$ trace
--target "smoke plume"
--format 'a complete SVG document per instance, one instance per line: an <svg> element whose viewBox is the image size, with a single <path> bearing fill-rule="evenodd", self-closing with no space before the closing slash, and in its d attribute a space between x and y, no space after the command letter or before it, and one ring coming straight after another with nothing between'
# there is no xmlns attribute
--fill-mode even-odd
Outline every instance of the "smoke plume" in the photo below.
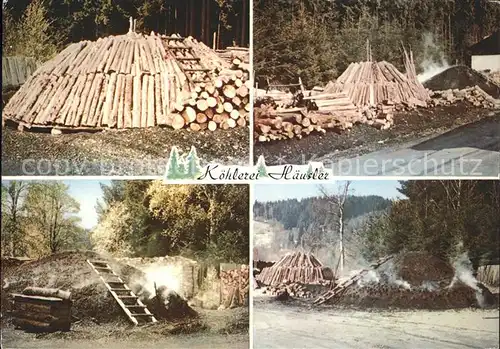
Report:
<svg viewBox="0 0 500 349"><path fill-rule="evenodd" d="M424 59L420 64L420 68L424 71L417 76L418 80L422 83L428 80L432 77L440 73L445 70L450 66L442 50L442 48L437 45L434 40L434 36L430 33L426 33L424 36Z"/></svg>

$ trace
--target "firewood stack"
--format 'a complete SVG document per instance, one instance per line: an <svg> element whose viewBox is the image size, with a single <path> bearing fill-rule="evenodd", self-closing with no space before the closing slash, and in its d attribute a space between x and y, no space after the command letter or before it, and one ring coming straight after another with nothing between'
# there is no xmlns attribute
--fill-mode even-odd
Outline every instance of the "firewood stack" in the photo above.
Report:
<svg viewBox="0 0 500 349"><path fill-rule="evenodd" d="M233 308L248 305L249 286L250 288L249 279L249 269L248 265L242 265L240 269L233 269L221 272L220 279L221 277L222 308Z"/></svg>
<svg viewBox="0 0 500 349"><path fill-rule="evenodd" d="M460 90L456 89L451 89L443 91L432 91L431 94L432 99L431 104L436 106L441 105L450 105L456 103L460 101L466 101L470 103L476 107L488 108L493 108L498 107L498 102L492 97L478 86L475 86Z"/></svg>
<svg viewBox="0 0 500 349"><path fill-rule="evenodd" d="M137 34L131 30L127 35L110 36L93 41L84 41L70 45L54 58L41 66L10 100L3 110L3 118L14 121L20 127L46 127L54 129L82 129L97 130L107 128L141 128L159 126L170 126L176 129L188 127L195 131L202 129L214 130L218 128L225 129L247 125L249 106L250 75L248 65L235 58L231 63L225 61L212 50L192 38L182 38L177 35L166 37L152 33L148 35Z"/></svg>
<svg viewBox="0 0 500 349"><path fill-rule="evenodd" d="M22 294L12 294L13 304L12 312L13 318L13 323L18 327L33 331L69 331L71 326L71 310L72 304L70 292L56 289L33 287L28 287L24 289Z"/></svg>
<svg viewBox="0 0 500 349"><path fill-rule="evenodd" d="M322 287L312 288L305 284L298 282L281 284L277 286L267 286L265 293L268 293L274 296L281 294L286 290L288 294L292 297L303 298L313 298L318 296L322 294L329 286L332 282L324 281Z"/></svg>
<svg viewBox="0 0 500 349"><path fill-rule="evenodd" d="M300 108L290 109L280 109L276 110L273 106L263 104L260 108L254 109L254 122L255 136L260 142L296 138L301 139L303 135L307 135L314 131L324 133L326 132L321 125L328 126L322 123L321 115L308 114L305 110Z"/></svg>
<svg viewBox="0 0 500 349"><path fill-rule="evenodd" d="M265 285L276 286L286 283L293 283L297 282L305 284L319 284L327 280L322 263L311 254L300 252L294 252L296 253L286 255L279 261L271 267L263 269L261 273L256 278Z"/></svg>
<svg viewBox="0 0 500 349"><path fill-rule="evenodd" d="M197 82L192 91L184 93L184 96L181 102L176 103L172 115L173 120L171 126L175 129L187 127L194 131L205 130L214 131L219 128L226 129L245 126L249 120L251 82L249 78L249 69L248 65L235 58L232 63L231 67L220 70L216 70L218 76L205 82Z"/></svg>

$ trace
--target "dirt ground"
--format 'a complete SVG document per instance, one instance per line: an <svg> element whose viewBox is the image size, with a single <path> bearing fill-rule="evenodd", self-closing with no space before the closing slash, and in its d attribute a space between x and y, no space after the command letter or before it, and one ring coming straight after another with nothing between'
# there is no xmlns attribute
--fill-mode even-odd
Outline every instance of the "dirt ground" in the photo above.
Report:
<svg viewBox="0 0 500 349"><path fill-rule="evenodd" d="M225 130L194 132L190 130L177 130L157 127L148 129L112 130L93 133L87 132L70 133L54 136L47 132L18 131L10 125L2 129L2 175L14 176L21 175L132 175L155 176L164 174L171 147L176 145L184 155L190 150L191 146L195 146L202 166L209 162L216 162L222 164L230 164L247 165L249 161L249 131L248 127Z"/></svg>
<svg viewBox="0 0 500 349"><path fill-rule="evenodd" d="M271 297L263 295L254 295L253 325L254 337L254 347L259 349L276 348L286 348L290 349L301 348L340 348L344 349L357 348L399 349L404 348L450 349L461 348L498 348L499 338L499 310L477 310L467 309L463 310L431 311L426 310L406 311L341 309L328 306L313 308L305 303L295 301L284 303L275 300Z"/></svg>
<svg viewBox="0 0 500 349"><path fill-rule="evenodd" d="M333 159L340 159L349 158L423 139L442 134L458 127L479 122L484 122L500 119L500 111L487 110L475 107L467 103L460 103L450 106L441 106L427 109L421 108L408 112L395 113L395 125L387 130L379 130L367 125L355 125L350 131L339 134L331 131L324 134L312 134L301 139L260 143L256 142L254 148L254 163L260 155L264 155L267 165L298 164L306 164L310 161L317 161L326 156Z"/></svg>
<svg viewBox="0 0 500 349"><path fill-rule="evenodd" d="M190 323L169 323L162 322L152 325L133 327L127 323L121 321L113 323L97 324L90 321L82 321L74 323L70 332L60 332L40 334L25 332L17 329L5 319L2 323L2 348L16 348L79 349L90 348L94 349L163 348L181 349L188 348L199 349L206 348L249 349L249 315L248 308L235 308L237 309L213 310L195 309L200 315L200 319L194 320Z"/></svg>

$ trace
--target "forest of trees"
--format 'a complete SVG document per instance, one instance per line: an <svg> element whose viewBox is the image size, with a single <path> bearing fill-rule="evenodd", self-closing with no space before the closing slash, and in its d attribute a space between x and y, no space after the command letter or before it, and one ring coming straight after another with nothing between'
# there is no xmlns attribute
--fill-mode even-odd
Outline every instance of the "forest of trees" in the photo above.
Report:
<svg viewBox="0 0 500 349"><path fill-rule="evenodd" d="M332 206L327 198L323 196L308 198L300 200L294 199L282 200L274 202L255 202L253 209L255 219L275 220L282 224L283 228L288 231L289 248L300 246L313 250L320 248L322 246L338 240L338 211ZM355 218L386 210L390 207L392 201L378 196L357 196L349 195L345 201L344 210L344 221L354 221Z"/></svg>
<svg viewBox="0 0 500 349"><path fill-rule="evenodd" d="M69 43L84 40L94 40L101 36L124 34L129 30L129 17L137 18L137 31L145 33L152 31L163 34L171 34L178 33L184 36L190 35L212 47L213 43L213 32L218 33L217 48L223 48L229 46L249 46L249 0L75 0L8 0L3 2L2 31L3 54L31 56L43 61L51 57Z"/></svg>
<svg viewBox="0 0 500 349"><path fill-rule="evenodd" d="M475 266L486 263L499 263L500 225L500 181L455 180L435 181L401 181L399 192L404 195L403 199L391 201L375 196L361 197L348 195L344 208L345 233L344 244L347 265L354 265L361 260L370 261L387 255L405 251L425 251L444 259L453 259L466 252ZM281 223L288 232L288 238L301 241L301 245L290 243L286 248L303 248L314 253L321 252L327 262L337 263L338 259L339 233L338 208L328 202L327 198L319 196L315 198L263 203L257 202L254 207L254 214L257 219L275 220Z"/></svg>
<svg viewBox="0 0 500 349"><path fill-rule="evenodd" d="M91 231L83 230L79 216L79 204L69 193L69 187L61 181L10 181L2 183L2 256L23 256L36 258L65 250L85 249L115 256L149 257L171 255L181 255L210 262L224 262L249 263L249 185L166 185L159 181L112 181L110 185L102 185L103 197L95 204L99 223Z"/></svg>
<svg viewBox="0 0 500 349"><path fill-rule="evenodd" d="M98 205L99 223L91 234L91 241L97 251L118 256L144 256L149 257L181 254L187 257L196 258L214 262L224 262L247 263L249 259L249 185L166 185L159 181L112 181L111 185L103 185L103 200Z"/></svg>
<svg viewBox="0 0 500 349"><path fill-rule="evenodd" d="M58 252L67 249L90 249L87 231L80 226L80 218L75 215L80 211L79 203L68 193L69 187L62 182L48 181L35 182L21 181L2 182L2 208L1 233L2 241L1 248L2 256L25 256L34 258Z"/></svg>
<svg viewBox="0 0 500 349"><path fill-rule="evenodd" d="M394 202L387 214L370 219L363 229L356 232L362 245L363 254L366 258L370 259L401 251L426 251L443 258L453 258L463 253L467 252L473 263L476 264L488 262L498 263L499 253L498 247L500 240L500 181L448 180L444 181L412 181L402 182L400 192L405 195L407 199Z"/></svg>
<svg viewBox="0 0 500 349"><path fill-rule="evenodd" d="M402 44L413 49L418 71L422 71L423 67L429 63L446 61L451 64L468 62L467 48L489 34L500 28L500 2L484 0L416 0L412 1L398 0L381 0L377 1L363 0L255 0L254 5L254 67L259 86L267 86L266 81L285 83L297 83L299 75L307 87L323 84L341 74L351 62L366 60L366 41L370 40L374 60L387 60L403 70Z"/></svg>

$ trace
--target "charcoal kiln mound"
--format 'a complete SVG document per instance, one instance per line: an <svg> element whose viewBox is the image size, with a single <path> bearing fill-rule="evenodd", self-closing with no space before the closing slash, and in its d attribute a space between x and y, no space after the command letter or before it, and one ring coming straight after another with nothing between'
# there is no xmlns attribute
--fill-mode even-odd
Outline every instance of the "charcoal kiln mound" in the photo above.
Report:
<svg viewBox="0 0 500 349"><path fill-rule="evenodd" d="M144 273L133 267L110 260L91 251L67 251L15 266L2 268L2 279L4 286L2 290L2 311L10 310L9 293L21 293L27 287L55 288L71 292L71 298L73 302L72 315L75 319L90 320L96 323L106 323L110 322L128 324L125 314L99 277L88 264L86 260L108 260L111 267L126 283L132 285L133 292L143 299L152 313L160 318L171 318L192 317L196 315L181 297L165 290L158 296L148 294L137 284L133 285L133 281L144 277ZM170 307L165 307L166 303Z"/></svg>
<svg viewBox="0 0 500 349"><path fill-rule="evenodd" d="M500 98L500 85L491 79L480 73L466 66L457 65L451 67L432 77L423 83L425 87L432 90L439 91L453 89L463 89L470 87L478 86L492 97L498 99Z"/></svg>
<svg viewBox="0 0 500 349"><path fill-rule="evenodd" d="M230 63L204 44L192 38L182 38L177 35L168 36L155 34L145 35L131 31L124 35L110 36L93 41L83 41L71 44L52 59L40 66L11 98L3 110L3 119L17 124L21 128L48 128L62 130L89 130L141 128L160 126L170 126L176 129L187 127L194 131L205 129L213 131L219 128L227 129L246 125L248 120L250 83L248 65L235 57Z"/></svg>
<svg viewBox="0 0 500 349"><path fill-rule="evenodd" d="M452 281L455 273L453 268L448 262L441 259L426 252L407 252L396 255L392 260L387 263L382 265L378 270L382 277L403 280L413 287L421 287L427 284L435 284L440 287L448 286Z"/></svg>
<svg viewBox="0 0 500 349"><path fill-rule="evenodd" d="M333 279L333 273L330 268L324 267L323 265L314 255L301 252L295 252L293 253L289 253L284 256L277 262L273 266L264 268L258 276L258 280L263 284L271 286L277 286L284 283L295 282L306 284L316 284L327 283Z"/></svg>
<svg viewBox="0 0 500 349"><path fill-rule="evenodd" d="M457 284L449 288L441 288L436 290L432 290L421 288L406 288L400 285L392 284L370 283L365 285L349 288L340 299L338 305L361 307L411 309L433 309L437 310L476 307L478 306L475 291L467 285L461 284Z"/></svg>
<svg viewBox="0 0 500 349"><path fill-rule="evenodd" d="M491 293L483 290L480 284L469 285L455 278L456 272L450 264L442 259L425 252L406 252L396 255L377 269L371 270L350 287L340 290L334 301L338 305L383 308L418 309L450 309L474 307L488 307L494 304Z"/></svg>

